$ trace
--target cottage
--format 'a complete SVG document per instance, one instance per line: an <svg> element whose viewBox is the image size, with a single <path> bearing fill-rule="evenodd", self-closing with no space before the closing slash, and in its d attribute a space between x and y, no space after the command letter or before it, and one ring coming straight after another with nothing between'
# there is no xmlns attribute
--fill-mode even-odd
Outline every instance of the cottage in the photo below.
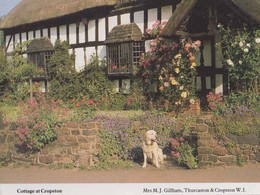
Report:
<svg viewBox="0 0 260 195"><path fill-rule="evenodd" d="M205 95L208 91L212 90L218 93L228 93L228 76L223 66L221 58L220 51L216 49L215 44L220 41L220 37L217 33L217 23L225 24L229 23L235 26L241 26L245 23L251 26L258 25L260 21L260 1L256 0L220 0L216 1L212 0L99 0L95 1L85 0L22 0L2 21L0 25L0 29L4 31L4 36L5 50L9 56L15 48L15 43L20 43L29 40L33 40L28 48L28 59L44 70L53 50L52 46L57 39L70 42L71 52L75 52L75 67L78 72L88 64L93 54L96 54L101 59L106 59L108 66L108 75L114 82L117 88L125 84L130 87L132 67L138 64L138 60L141 53L145 50L146 40L143 36L146 28L151 28L154 21L158 20L162 21L169 20L162 34L165 37L171 38L188 37L201 40L202 44L199 55L197 55L198 73L196 81L198 90L201 95ZM44 82L46 82L43 77L38 78Z"/></svg>

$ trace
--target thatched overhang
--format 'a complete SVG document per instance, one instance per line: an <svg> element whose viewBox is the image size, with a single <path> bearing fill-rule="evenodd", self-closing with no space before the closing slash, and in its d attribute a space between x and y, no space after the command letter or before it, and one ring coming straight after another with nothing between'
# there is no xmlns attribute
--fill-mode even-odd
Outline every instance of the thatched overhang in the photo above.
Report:
<svg viewBox="0 0 260 195"><path fill-rule="evenodd" d="M49 38L47 37L43 37L41 38L37 38L32 40L28 46L27 49L27 53L43 52L48 51L53 51L54 49L54 48Z"/></svg>
<svg viewBox="0 0 260 195"><path fill-rule="evenodd" d="M135 41L140 41L143 39L143 35L140 29L135 23L130 23L132 24L119 25L114 27L110 32L107 37L107 40L104 42L107 44L124 42Z"/></svg>
<svg viewBox="0 0 260 195"><path fill-rule="evenodd" d="M20 26L37 22L45 21L51 19L69 15L75 13L86 10L92 8L102 7L109 6L113 6L117 4L118 0L94 0L96 1L90 0L22 0L19 4L4 17L0 24L0 29L6 29Z"/></svg>
<svg viewBox="0 0 260 195"><path fill-rule="evenodd" d="M220 0L215 2L218 4L221 4L222 6L226 6L236 14L242 18L246 21L251 25L258 24L260 24L260 0ZM182 24L192 11L197 3L203 1L199 0L182 0L177 6L167 23L162 32L161 35L165 37L170 37L174 36L179 29ZM207 4L213 4L213 1L208 0Z"/></svg>

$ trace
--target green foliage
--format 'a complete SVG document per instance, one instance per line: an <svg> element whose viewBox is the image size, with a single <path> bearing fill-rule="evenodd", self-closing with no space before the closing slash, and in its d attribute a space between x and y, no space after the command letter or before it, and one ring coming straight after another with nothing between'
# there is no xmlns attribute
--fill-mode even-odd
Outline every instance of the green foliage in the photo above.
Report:
<svg viewBox="0 0 260 195"><path fill-rule="evenodd" d="M12 161L11 153L7 152L8 153L2 153L0 157L0 167L8 166Z"/></svg>
<svg viewBox="0 0 260 195"><path fill-rule="evenodd" d="M69 52L69 44L66 42L62 42L58 40L57 40L55 44L55 51L51 58L49 63L47 67L47 73L48 79L50 82L50 92L51 96L57 99L67 100L73 98L75 94L74 91L75 83L75 79L76 73L74 65L74 55L70 55Z"/></svg>
<svg viewBox="0 0 260 195"><path fill-rule="evenodd" d="M260 58L260 29L235 29L225 28L221 25L219 25L220 29L220 32L222 36L222 40L221 44L223 56L223 62L226 66L229 72L231 82L231 86L234 91L241 91L245 92L252 91L257 93L259 87L257 83L259 82L260 68L259 64Z"/></svg>
<svg viewBox="0 0 260 195"><path fill-rule="evenodd" d="M236 158L237 162L237 165L242 167L246 165L247 163L241 156L237 156L237 160Z"/></svg>
<svg viewBox="0 0 260 195"><path fill-rule="evenodd" d="M63 108L60 104L60 102L56 102L53 100L47 100L43 97L40 91L35 98L28 100L25 104L21 103L19 105L21 108L22 115L18 117L16 122L17 126L17 134L20 140L20 147L21 152L25 152L29 153L38 151L44 146L49 143L53 141L57 138L57 131L63 122L71 118L69 110L67 108Z"/></svg>

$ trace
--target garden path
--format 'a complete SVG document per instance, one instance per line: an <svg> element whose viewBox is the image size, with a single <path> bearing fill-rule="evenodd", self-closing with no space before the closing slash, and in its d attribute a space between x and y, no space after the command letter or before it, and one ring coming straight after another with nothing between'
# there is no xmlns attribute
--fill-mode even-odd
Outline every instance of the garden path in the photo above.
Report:
<svg viewBox="0 0 260 195"><path fill-rule="evenodd" d="M47 168L32 167L28 168L12 168L8 167L4 168L0 168L0 183L50 183L174 183L179 182L183 183L210 182L260 182L260 164L251 165L247 165L243 167L236 166L224 167L217 167L205 169L188 170L176 167L156 169L157 168L149 166L145 169L142 169L140 165L136 164L133 168L125 169L114 169L107 171L92 171L76 169L59 169L55 170Z"/></svg>

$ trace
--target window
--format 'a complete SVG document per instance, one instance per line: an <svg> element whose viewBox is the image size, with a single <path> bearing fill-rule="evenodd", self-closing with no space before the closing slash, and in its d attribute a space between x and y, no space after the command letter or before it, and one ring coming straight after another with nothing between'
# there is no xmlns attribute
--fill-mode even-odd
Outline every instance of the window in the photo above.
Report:
<svg viewBox="0 0 260 195"><path fill-rule="evenodd" d="M30 62L31 62L35 65L37 70L43 71L43 73L45 73L46 69L47 66L53 53L53 51L48 51L44 52L32 53L28 54L28 58Z"/></svg>
<svg viewBox="0 0 260 195"><path fill-rule="evenodd" d="M108 73L111 74L131 74L133 65L138 65L141 54L144 50L144 46L143 42L128 42L126 43L122 43L112 44L107 47L108 49L108 56L107 54L108 60Z"/></svg>

